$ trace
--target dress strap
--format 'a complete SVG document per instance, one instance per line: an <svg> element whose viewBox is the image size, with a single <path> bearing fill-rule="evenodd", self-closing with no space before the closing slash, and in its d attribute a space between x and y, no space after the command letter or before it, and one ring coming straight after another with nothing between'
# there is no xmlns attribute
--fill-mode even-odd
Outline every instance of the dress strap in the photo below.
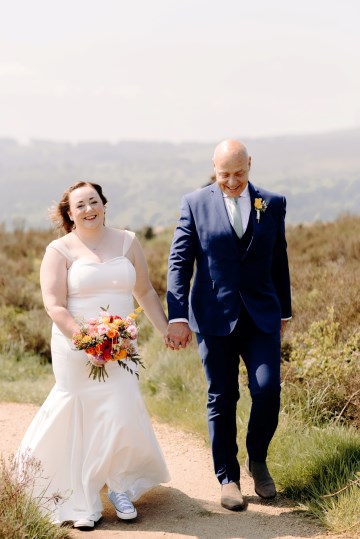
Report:
<svg viewBox="0 0 360 539"><path fill-rule="evenodd" d="M130 247L135 237L135 233L131 231L125 230L124 229L124 234L123 251L122 255L125 256L129 250Z"/></svg>
<svg viewBox="0 0 360 539"><path fill-rule="evenodd" d="M64 256L70 263L73 263L75 259L71 254L69 249L58 239L53 241L47 246L47 250L48 248L52 248L54 249Z"/></svg>

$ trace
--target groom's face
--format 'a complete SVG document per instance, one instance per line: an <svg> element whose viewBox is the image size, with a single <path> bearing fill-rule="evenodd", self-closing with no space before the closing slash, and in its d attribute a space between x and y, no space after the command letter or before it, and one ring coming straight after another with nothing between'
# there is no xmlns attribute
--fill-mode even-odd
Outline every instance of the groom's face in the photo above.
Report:
<svg viewBox="0 0 360 539"><path fill-rule="evenodd" d="M230 197L238 197L243 191L248 183L251 164L251 157L244 153L239 153L225 152L214 159L214 168L217 182L224 193L225 194Z"/></svg>

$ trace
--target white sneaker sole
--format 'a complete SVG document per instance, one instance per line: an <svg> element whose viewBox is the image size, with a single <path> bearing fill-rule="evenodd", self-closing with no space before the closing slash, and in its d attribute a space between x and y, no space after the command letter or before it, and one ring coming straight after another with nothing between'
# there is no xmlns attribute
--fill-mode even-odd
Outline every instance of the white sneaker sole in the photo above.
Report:
<svg viewBox="0 0 360 539"><path fill-rule="evenodd" d="M117 510L116 509L116 514L119 519L124 520L131 520L136 518L137 516L137 511L136 508L133 512L129 513L124 513Z"/></svg>
<svg viewBox="0 0 360 539"><path fill-rule="evenodd" d="M90 520L85 520L85 519L83 520L79 520L74 522L73 527L76 529L93 529L95 525L94 526L94 521Z"/></svg>

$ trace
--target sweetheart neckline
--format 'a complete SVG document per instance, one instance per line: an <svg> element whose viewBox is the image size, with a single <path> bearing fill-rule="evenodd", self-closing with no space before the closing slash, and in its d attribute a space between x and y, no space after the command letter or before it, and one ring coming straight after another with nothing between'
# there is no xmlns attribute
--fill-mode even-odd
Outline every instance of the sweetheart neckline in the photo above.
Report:
<svg viewBox="0 0 360 539"><path fill-rule="evenodd" d="M72 262L71 267L70 265L69 270L76 262L80 261L84 261L88 263L101 265L119 259L127 259L131 265L133 265L129 259L124 255L119 256L109 259L101 262L99 262L85 258L86 257L78 258Z"/></svg>

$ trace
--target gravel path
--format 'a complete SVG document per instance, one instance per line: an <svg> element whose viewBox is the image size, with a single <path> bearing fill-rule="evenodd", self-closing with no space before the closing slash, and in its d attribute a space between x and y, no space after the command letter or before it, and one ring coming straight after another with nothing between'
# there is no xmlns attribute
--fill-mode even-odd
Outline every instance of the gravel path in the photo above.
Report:
<svg viewBox="0 0 360 539"><path fill-rule="evenodd" d="M280 497L271 503L262 501L254 492L252 480L242 473L241 482L242 491L249 503L247 511L235 513L222 508L219 504L220 488L213 474L209 449L205 445L198 437L174 429L166 425L155 423L154 427L166 458L172 479L170 483L154 489L139 500L136 504L139 516L135 521L128 523L118 520L104 495L103 499L105 508L102 521L90 535L91 539L164 539L301 539L310 538L323 539L327 538L336 539L340 536L326 534L321 528L302 512L292 506ZM0 452L6 458L15 451L27 427L38 408L29 404L0 403ZM84 537L83 531L71 531L73 538Z"/></svg>

